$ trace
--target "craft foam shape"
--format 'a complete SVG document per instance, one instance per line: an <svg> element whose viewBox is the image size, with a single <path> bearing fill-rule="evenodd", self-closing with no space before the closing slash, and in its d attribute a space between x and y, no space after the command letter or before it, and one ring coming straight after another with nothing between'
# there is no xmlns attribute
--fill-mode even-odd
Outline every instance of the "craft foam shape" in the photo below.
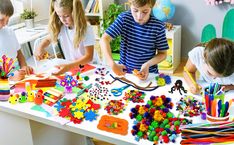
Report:
<svg viewBox="0 0 234 145"><path fill-rule="evenodd" d="M103 130L109 132L116 133L114 134L127 135L128 133L128 122L127 120L114 117L105 115L103 115L100 120L97 127L98 129ZM107 125L108 124L116 124L117 122L117 125L113 128Z"/></svg>

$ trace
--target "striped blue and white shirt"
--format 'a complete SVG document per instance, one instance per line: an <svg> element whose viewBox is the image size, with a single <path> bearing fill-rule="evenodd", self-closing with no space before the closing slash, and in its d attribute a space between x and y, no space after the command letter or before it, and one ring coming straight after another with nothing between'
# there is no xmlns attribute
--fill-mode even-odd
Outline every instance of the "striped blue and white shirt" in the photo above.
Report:
<svg viewBox="0 0 234 145"><path fill-rule="evenodd" d="M125 65L128 69L132 70L135 69L140 70L142 65L143 64L155 56L157 50L161 51L166 50L169 48L167 42L165 30L165 26L163 22L157 19L153 16L152 17L151 15L149 20L146 24L142 25L141 25L134 21L134 19L131 13L131 11L128 11L121 13L114 22L106 31L106 33L112 37L113 39L117 37L117 36L121 36L120 56L120 60L119 63ZM157 73L158 72L157 65L155 65L150 67L149 72Z"/></svg>

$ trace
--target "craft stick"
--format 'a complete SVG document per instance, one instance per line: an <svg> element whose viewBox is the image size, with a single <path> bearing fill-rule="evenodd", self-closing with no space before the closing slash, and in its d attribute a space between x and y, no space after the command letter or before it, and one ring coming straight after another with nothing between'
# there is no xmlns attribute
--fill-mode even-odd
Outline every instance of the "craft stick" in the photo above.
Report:
<svg viewBox="0 0 234 145"><path fill-rule="evenodd" d="M221 94L219 93L224 93L224 91L223 91L225 87L223 85L220 90L215 94L216 96Z"/></svg>
<svg viewBox="0 0 234 145"><path fill-rule="evenodd" d="M193 84L196 86L198 84L196 82L189 71L188 71L186 67L184 67L184 70L189 77Z"/></svg>

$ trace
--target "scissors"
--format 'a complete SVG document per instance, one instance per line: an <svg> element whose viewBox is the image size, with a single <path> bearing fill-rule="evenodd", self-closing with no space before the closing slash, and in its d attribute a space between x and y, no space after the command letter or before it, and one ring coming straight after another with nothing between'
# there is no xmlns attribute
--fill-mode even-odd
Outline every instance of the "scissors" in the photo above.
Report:
<svg viewBox="0 0 234 145"><path fill-rule="evenodd" d="M120 88L117 88L111 89L111 93L116 97L121 96L122 95L122 91L129 87L131 85L127 85Z"/></svg>

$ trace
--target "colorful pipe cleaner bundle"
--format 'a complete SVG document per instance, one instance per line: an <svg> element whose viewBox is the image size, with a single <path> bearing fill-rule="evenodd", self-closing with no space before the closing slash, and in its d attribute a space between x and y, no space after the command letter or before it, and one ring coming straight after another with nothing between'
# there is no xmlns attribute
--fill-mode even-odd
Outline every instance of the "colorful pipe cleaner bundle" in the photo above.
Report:
<svg viewBox="0 0 234 145"><path fill-rule="evenodd" d="M131 131L132 135L136 137L134 138L138 141L141 139L147 139L154 142L156 145L160 140L161 144L162 142L167 143L171 141L171 142L175 142L175 140L180 131L179 127L186 124L191 123L191 122L186 119L180 118L175 118L173 113L169 111L172 109L173 105L170 98L165 97L167 96L161 95L163 96L151 96L146 105L136 105L134 109L133 107L129 115L131 119L135 119L134 124Z"/></svg>
<svg viewBox="0 0 234 145"><path fill-rule="evenodd" d="M205 98L205 102L206 110L208 115L214 117L224 117L229 115L228 111L230 106L231 106L232 100L224 102L224 100L225 94L223 90L225 88L223 87L217 83L213 83L215 84L210 84L209 87L205 88L205 94L204 92Z"/></svg>
<svg viewBox="0 0 234 145"><path fill-rule="evenodd" d="M234 122L232 121L228 122L217 123L199 124L194 124L183 126L182 131L182 139L181 144L205 144L220 143L224 144L228 143L229 144L233 144L234 142Z"/></svg>
<svg viewBox="0 0 234 145"><path fill-rule="evenodd" d="M4 56L3 54L2 59L0 59L0 61L2 64L0 67L0 76L2 79L7 78L14 73L11 72L15 69L14 64L16 61L16 59L8 58L5 54Z"/></svg>
<svg viewBox="0 0 234 145"><path fill-rule="evenodd" d="M182 97L176 104L176 110L177 110L185 116L187 116L191 117L200 115L203 111L204 113L205 108L204 103L197 100L192 96L184 96L186 97Z"/></svg>

